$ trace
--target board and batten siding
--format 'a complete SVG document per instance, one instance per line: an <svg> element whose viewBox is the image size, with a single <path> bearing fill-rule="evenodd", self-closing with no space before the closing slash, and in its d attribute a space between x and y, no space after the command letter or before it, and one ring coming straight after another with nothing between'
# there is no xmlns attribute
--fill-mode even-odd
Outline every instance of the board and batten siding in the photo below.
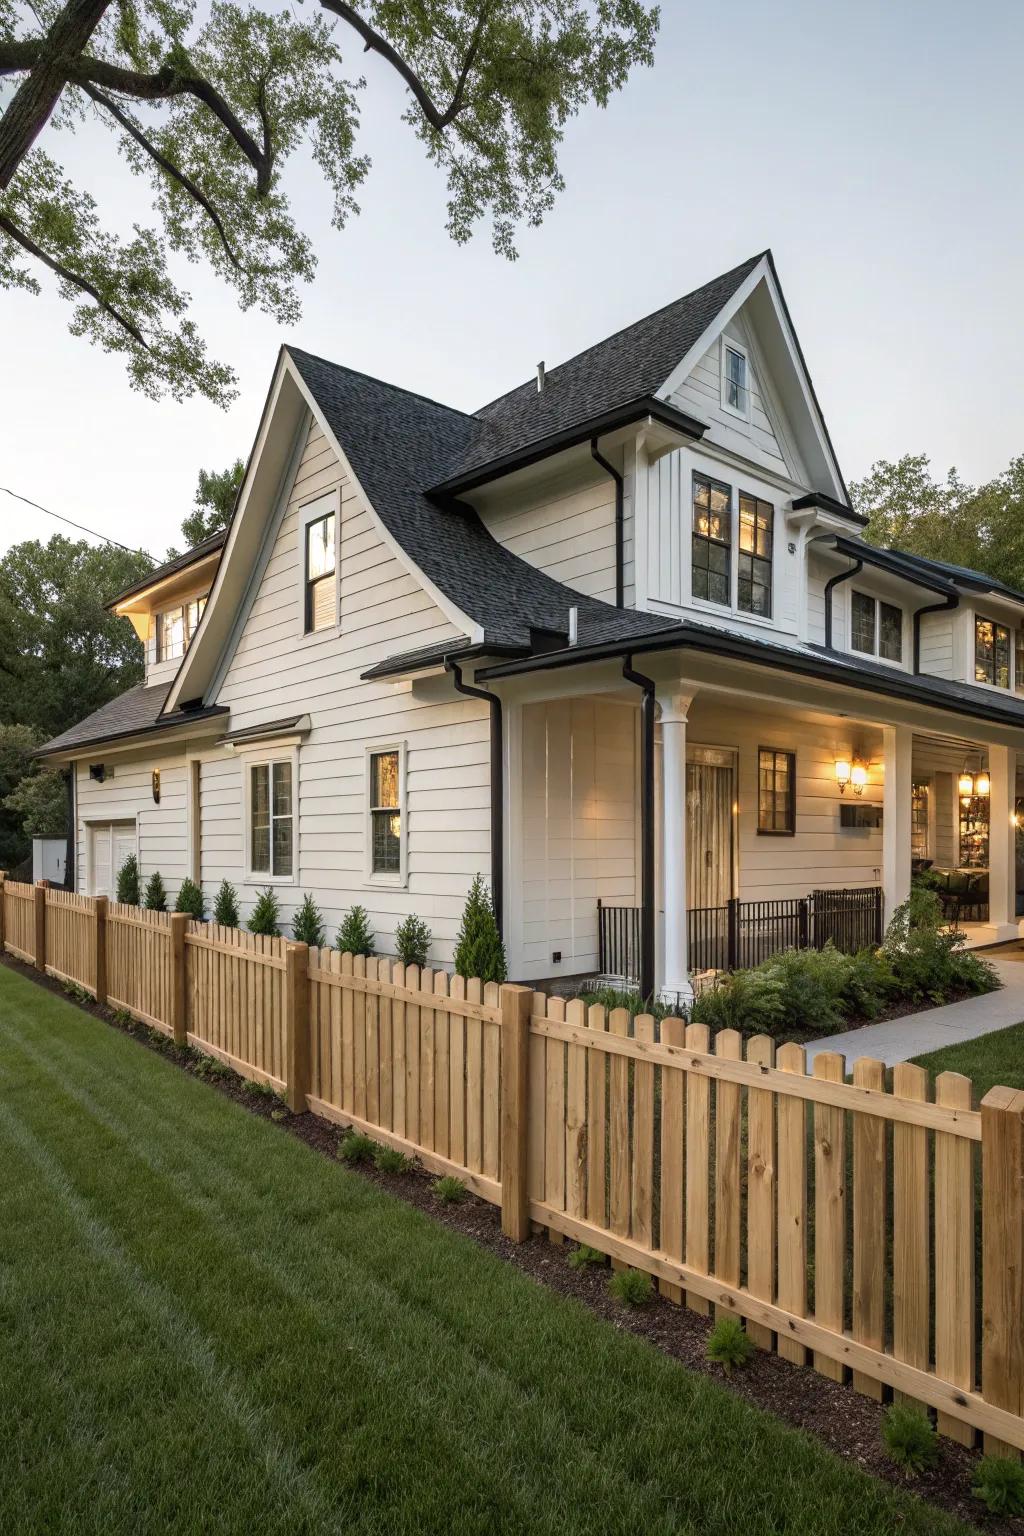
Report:
<svg viewBox="0 0 1024 1536"><path fill-rule="evenodd" d="M486 705L453 696L448 680L414 686L362 680L360 673L395 653L458 637L459 632L388 547L317 424L313 420L260 583L218 690L217 703L229 706L233 732L308 712L312 728L298 750L298 880L276 887L286 921L309 890L323 908L331 938L344 912L357 902L367 907L382 952L392 951L395 927L411 911L424 918L434 933L433 963L450 962L467 890L476 871L489 875L489 720ZM209 901L223 877L238 885L243 911L249 911L262 882L246 880L242 754L228 759L211 754L202 766L200 787L202 876ZM406 889L374 883L366 877L366 747L405 742L408 877ZM340 494L340 625L309 636L303 634L301 508L329 491Z"/></svg>
<svg viewBox="0 0 1024 1536"><path fill-rule="evenodd" d="M161 873L172 904L182 880L188 873L187 772L183 747L127 757L118 756L105 760L106 777L102 783L90 777L88 762L81 760L75 764L76 821L76 888L80 893L93 894L89 864L90 827L99 823L131 821L136 824L140 873L143 884L155 872ZM160 803L153 800L152 770L160 770ZM101 750L97 748L97 759L103 761Z"/></svg>
<svg viewBox="0 0 1024 1536"><path fill-rule="evenodd" d="M500 504L481 504L480 516L491 535L523 560L580 593L614 603L616 595L615 540L615 489L611 477L592 462L584 469L546 479L542 485L501 497ZM625 560L632 561L632 548L623 551Z"/></svg>

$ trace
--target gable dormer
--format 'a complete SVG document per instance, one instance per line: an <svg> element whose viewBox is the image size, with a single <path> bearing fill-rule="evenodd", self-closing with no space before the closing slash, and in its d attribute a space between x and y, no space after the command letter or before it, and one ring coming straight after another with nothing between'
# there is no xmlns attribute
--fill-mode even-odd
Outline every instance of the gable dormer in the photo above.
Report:
<svg viewBox="0 0 1024 1536"><path fill-rule="evenodd" d="M111 600L107 606L115 614L128 619L145 648L145 684L149 686L171 682L198 630L226 536L225 531L218 531L203 543L158 567L143 580Z"/></svg>

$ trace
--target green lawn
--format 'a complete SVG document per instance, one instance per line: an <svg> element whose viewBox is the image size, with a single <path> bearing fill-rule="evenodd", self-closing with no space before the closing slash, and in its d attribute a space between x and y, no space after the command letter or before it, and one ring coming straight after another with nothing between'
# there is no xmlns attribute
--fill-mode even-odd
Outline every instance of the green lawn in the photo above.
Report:
<svg viewBox="0 0 1024 1536"><path fill-rule="evenodd" d="M1013 1088L1024 1088L1024 1022L972 1040L949 1046L915 1058L916 1063L924 1067L933 1075L945 1071L957 1072L972 1078L976 1106L991 1086L1001 1085Z"/></svg>
<svg viewBox="0 0 1024 1536"><path fill-rule="evenodd" d="M800 1533L953 1533L967 1528L840 1462L811 1439L789 1430L455 1236L76 1008L0 966L0 1524L5 1536L176 1533L320 1533L603 1532Z"/></svg>

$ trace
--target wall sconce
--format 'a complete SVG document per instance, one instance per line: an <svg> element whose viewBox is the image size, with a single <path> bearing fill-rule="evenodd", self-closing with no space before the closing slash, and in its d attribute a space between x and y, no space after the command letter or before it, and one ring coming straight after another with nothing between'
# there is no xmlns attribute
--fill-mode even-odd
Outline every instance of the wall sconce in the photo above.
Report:
<svg viewBox="0 0 1024 1536"><path fill-rule="evenodd" d="M991 785L990 777L987 771L981 769L975 778L974 788L976 795L984 797L990 795Z"/></svg>
<svg viewBox="0 0 1024 1536"><path fill-rule="evenodd" d="M160 772L159 768L152 771L152 794L154 803L159 804L161 795Z"/></svg>
<svg viewBox="0 0 1024 1536"><path fill-rule="evenodd" d="M863 795L864 788L868 781L868 769L866 764L855 760L852 766L851 780L854 793L859 796Z"/></svg>
<svg viewBox="0 0 1024 1536"><path fill-rule="evenodd" d="M847 786L851 782L852 766L849 759L837 757L834 766L835 778L840 794L844 793Z"/></svg>
<svg viewBox="0 0 1024 1536"><path fill-rule="evenodd" d="M855 758L851 760L846 758L836 757L834 767L835 777L837 785L841 794L845 792L847 785L852 785L854 794L859 796L863 794L864 788L868 781L868 768L864 762Z"/></svg>
<svg viewBox="0 0 1024 1536"><path fill-rule="evenodd" d="M959 796L964 799L973 798L975 787L974 775L966 769L959 775L957 787Z"/></svg>

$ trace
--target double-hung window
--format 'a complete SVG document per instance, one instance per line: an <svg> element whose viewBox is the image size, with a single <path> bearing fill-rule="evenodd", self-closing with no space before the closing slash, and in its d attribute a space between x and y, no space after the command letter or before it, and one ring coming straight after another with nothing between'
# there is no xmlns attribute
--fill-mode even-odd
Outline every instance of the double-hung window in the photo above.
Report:
<svg viewBox="0 0 1024 1536"><path fill-rule="evenodd" d="M693 475L692 585L693 597L728 606L731 601L731 487L699 474Z"/></svg>
<svg viewBox="0 0 1024 1536"><path fill-rule="evenodd" d="M294 874L294 836L293 763L291 758L249 764L249 810L250 870L252 874L290 880Z"/></svg>
<svg viewBox="0 0 1024 1536"><path fill-rule="evenodd" d="M196 632L206 604L206 597L202 596L186 603L160 612L156 614L153 659L159 662L182 658Z"/></svg>
<svg viewBox="0 0 1024 1536"><path fill-rule="evenodd" d="M741 489L735 497L732 486L694 472L692 486L693 513L692 532L692 597L760 617L770 618L772 611L774 508L771 503ZM734 542L737 546L736 572L734 577L732 555Z"/></svg>
<svg viewBox="0 0 1024 1536"><path fill-rule="evenodd" d="M721 400L726 410L745 419L749 418L749 397L748 366L746 354L742 347L723 338L722 344L721 381Z"/></svg>
<svg viewBox="0 0 1024 1536"><path fill-rule="evenodd" d="M1008 627L991 620L975 616L975 681L1007 690L1010 686L1010 658L1011 646L1010 631Z"/></svg>
<svg viewBox="0 0 1024 1536"><path fill-rule="evenodd" d="M739 500L738 608L742 611L770 618L772 610L772 569L774 509L771 504L741 491Z"/></svg>
<svg viewBox="0 0 1024 1536"><path fill-rule="evenodd" d="M336 523L335 512L306 523L305 532L304 565L305 595L305 632L309 633L332 627L336 622L335 555L335 541Z"/></svg>
<svg viewBox="0 0 1024 1536"><path fill-rule="evenodd" d="M758 751L758 811L757 830L760 835L795 835L796 783L796 756L792 751L761 747Z"/></svg>
<svg viewBox="0 0 1024 1536"><path fill-rule="evenodd" d="M867 594L854 590L851 597L851 649L864 654L875 655L886 661L901 663L903 654L903 610L895 605L878 600Z"/></svg>
<svg viewBox="0 0 1024 1536"><path fill-rule="evenodd" d="M398 884L404 878L405 822L403 803L403 781L404 771L402 749L398 745L368 751L368 786L369 848L368 873L371 878Z"/></svg>

